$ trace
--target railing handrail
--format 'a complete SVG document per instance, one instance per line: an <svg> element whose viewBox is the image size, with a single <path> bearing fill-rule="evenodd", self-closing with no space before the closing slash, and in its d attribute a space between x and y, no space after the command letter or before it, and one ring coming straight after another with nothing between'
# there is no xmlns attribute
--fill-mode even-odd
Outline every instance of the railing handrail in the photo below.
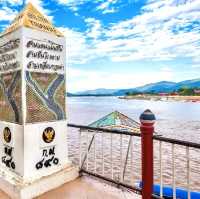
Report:
<svg viewBox="0 0 200 199"><path fill-rule="evenodd" d="M78 128L88 130L101 132L105 133L109 133L118 134L134 136L141 137L141 135L142 134L133 132L127 131L125 131L114 129L101 128L91 127L84 125L79 125L70 123L66 124L70 127ZM155 140L161 141L173 144L181 145L182 146L186 146L188 147L200 149L200 144L188 141L185 141L177 139L170 138L164 137L160 135L154 135L153 138Z"/></svg>
<svg viewBox="0 0 200 199"><path fill-rule="evenodd" d="M200 144L188 141L185 141L177 139L170 138L164 137L160 135L158 136L159 135L155 135L154 134L153 139L156 140L169 143L183 146L194 148L200 149Z"/></svg>
<svg viewBox="0 0 200 199"><path fill-rule="evenodd" d="M129 131L125 131L114 129L100 128L92 127L84 125L79 125L70 123L66 124L68 125L68 127L78 128L86 130L97 131L100 133L100 132L107 133L117 134L122 135L120 134L127 135L141 137L140 133L137 133Z"/></svg>

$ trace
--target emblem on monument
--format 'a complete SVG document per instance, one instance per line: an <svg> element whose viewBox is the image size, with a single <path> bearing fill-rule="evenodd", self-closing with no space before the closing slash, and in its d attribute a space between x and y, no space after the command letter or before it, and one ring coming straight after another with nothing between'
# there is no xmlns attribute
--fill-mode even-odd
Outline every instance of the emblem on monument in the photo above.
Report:
<svg viewBox="0 0 200 199"><path fill-rule="evenodd" d="M43 132L42 138L43 136L43 141L46 143L50 143L54 140L55 136L55 130L51 127L47 127L49 128L46 128Z"/></svg>
<svg viewBox="0 0 200 199"><path fill-rule="evenodd" d="M3 131L3 133L4 139L6 143L10 143L11 139L11 132L9 128L7 127L5 127Z"/></svg>

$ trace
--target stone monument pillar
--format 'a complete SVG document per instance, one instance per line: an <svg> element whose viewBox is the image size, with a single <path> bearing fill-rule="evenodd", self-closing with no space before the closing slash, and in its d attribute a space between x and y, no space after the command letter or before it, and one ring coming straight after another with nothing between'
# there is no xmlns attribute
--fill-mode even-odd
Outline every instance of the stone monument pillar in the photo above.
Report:
<svg viewBox="0 0 200 199"><path fill-rule="evenodd" d="M68 159L67 140L66 100L66 59L65 38L30 2L25 8L14 20L8 28L4 31L0 37L0 136L0 188L7 193L13 198L19 198L28 199L34 197L51 189L57 187L66 182L77 177L78 173L76 169L71 166Z"/></svg>

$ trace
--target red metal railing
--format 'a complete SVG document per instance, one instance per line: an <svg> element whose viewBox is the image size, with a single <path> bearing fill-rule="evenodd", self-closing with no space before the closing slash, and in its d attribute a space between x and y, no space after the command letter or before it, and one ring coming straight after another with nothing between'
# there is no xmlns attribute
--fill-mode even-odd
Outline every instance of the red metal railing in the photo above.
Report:
<svg viewBox="0 0 200 199"><path fill-rule="evenodd" d="M142 113L140 117L141 126L140 124L141 136L142 156L142 198L145 199L150 199L152 198L153 190L153 139L154 127L155 117L153 113L149 110L147 110Z"/></svg>
<svg viewBox="0 0 200 199"><path fill-rule="evenodd" d="M118 185L118 186L122 186L141 194L143 199L159 198L163 198L163 155L167 159L172 162L172 174L173 198L176 199L176 181L175 146L186 148L186 173L187 173L185 181L187 182L186 190L188 191L188 199L190 199L190 194L191 184L190 180L191 170L191 162L190 152L192 149L196 150L200 150L200 144L163 137L158 135L154 135L154 127L155 117L149 109L140 116L140 123L138 127L140 126L141 134L128 131L114 130L102 128L95 128L83 125L67 124L71 128L82 129L79 133L79 138L80 142L76 145L79 145L79 158L80 172L92 175ZM133 166L137 164L131 159L138 154L134 152L139 152L141 156L137 160L141 166L141 171L140 181L142 178L142 187L140 188L135 186L132 180L133 176L129 174L134 171ZM154 173L156 167L160 168L160 174L159 178L160 184L160 191L159 196L153 195L153 187L155 176L159 173ZM163 154L162 149L162 147L165 143L172 146L170 155L170 147L167 149L168 153ZM157 158L159 166L154 164L156 158ZM129 184L125 179L126 173L129 180ZM154 142L160 143L157 149ZM108 158L110 164L106 167L106 161L108 163ZM116 172L120 176L117 178L115 177ZM198 178L196 181L200 181L200 174ZM93 152L92 158L90 157L92 150ZM124 151L126 156L122 158ZM120 157L118 161L115 161L117 157ZM154 156L158 153L160 154L156 157ZM116 167L120 171L115 171ZM110 171L106 173L106 168ZM195 161L199 161L200 165L200 160L196 159ZM109 143L110 147L106 148ZM133 140L135 144L134 146Z"/></svg>

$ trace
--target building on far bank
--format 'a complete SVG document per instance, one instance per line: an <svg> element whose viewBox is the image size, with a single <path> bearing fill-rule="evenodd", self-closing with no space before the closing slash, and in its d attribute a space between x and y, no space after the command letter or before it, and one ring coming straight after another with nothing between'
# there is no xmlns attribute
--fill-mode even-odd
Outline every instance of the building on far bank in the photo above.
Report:
<svg viewBox="0 0 200 199"><path fill-rule="evenodd" d="M200 95L200 89L194 89L194 93Z"/></svg>
<svg viewBox="0 0 200 199"><path fill-rule="evenodd" d="M170 93L166 93L162 92L163 93L159 93L159 96L168 96L169 94Z"/></svg>

